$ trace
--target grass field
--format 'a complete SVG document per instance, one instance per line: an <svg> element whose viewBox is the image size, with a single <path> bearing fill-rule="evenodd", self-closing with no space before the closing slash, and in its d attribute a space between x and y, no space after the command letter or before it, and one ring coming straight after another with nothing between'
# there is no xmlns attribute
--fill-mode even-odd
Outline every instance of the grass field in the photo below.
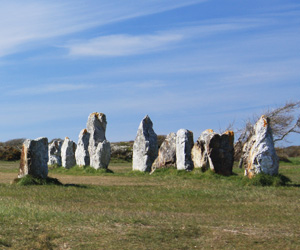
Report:
<svg viewBox="0 0 300 250"><path fill-rule="evenodd" d="M174 169L157 171L153 175L131 172L131 166L127 163L114 163L109 167L114 173L85 171L77 168L67 171L60 168L51 170L49 175L60 180L65 186L21 186L8 184L17 176L18 163L0 162L0 249L150 249L300 249L300 158L294 158L292 163L281 163L280 173L290 178L292 182L286 186L268 187L245 185L241 169L234 168L236 175L229 177L221 177L210 173L192 172L178 172Z"/></svg>

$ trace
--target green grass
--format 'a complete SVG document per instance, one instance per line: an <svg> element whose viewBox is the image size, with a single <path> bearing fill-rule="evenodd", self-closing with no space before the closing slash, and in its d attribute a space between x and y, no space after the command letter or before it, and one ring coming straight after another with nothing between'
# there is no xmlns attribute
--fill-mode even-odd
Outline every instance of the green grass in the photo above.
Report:
<svg viewBox="0 0 300 250"><path fill-rule="evenodd" d="M243 170L234 167L235 175L224 177L208 171L203 173L197 169L191 172L179 171L173 168L156 170L152 175L131 171L131 164L117 165L112 164L108 167L115 173L89 173L89 168L76 168L68 170L56 168L50 170L50 174L62 180L67 177L77 183L86 178L95 178L99 180L99 185L38 185L22 186L18 185L0 184L0 249L150 249L298 249L300 244L300 209L299 205L300 189L300 165L295 164L280 164L280 174L292 180L285 186L274 186L280 176L267 179L263 176L258 177L257 184L249 183L243 176ZM8 165L3 166L0 161L0 176L13 176L16 171L7 172ZM268 186L260 185L271 180ZM11 169L15 168L12 162Z"/></svg>
<svg viewBox="0 0 300 250"><path fill-rule="evenodd" d="M67 169L63 167L59 167L51 168L49 169L49 173L54 174L59 174L76 175L101 175L112 174L113 172L112 170L108 169L95 169L90 166L74 166L73 168Z"/></svg>

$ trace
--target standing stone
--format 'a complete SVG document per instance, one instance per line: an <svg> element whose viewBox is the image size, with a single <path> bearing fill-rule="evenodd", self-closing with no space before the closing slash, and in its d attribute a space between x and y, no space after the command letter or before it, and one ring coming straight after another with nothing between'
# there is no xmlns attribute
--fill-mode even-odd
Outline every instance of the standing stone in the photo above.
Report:
<svg viewBox="0 0 300 250"><path fill-rule="evenodd" d="M77 146L75 153L76 163L79 166L86 166L90 165L90 157L88 149L89 145L90 134L87 131L87 129L84 129L80 132L79 137L79 138Z"/></svg>
<svg viewBox="0 0 300 250"><path fill-rule="evenodd" d="M43 178L47 178L48 172L48 164L47 166L48 158L48 139L44 137L33 140L27 140L23 143L19 171L18 178L21 178L27 175L31 175L35 177Z"/></svg>
<svg viewBox="0 0 300 250"><path fill-rule="evenodd" d="M102 141L104 142L99 142L96 150L94 155L92 156L91 160L92 160L94 165L92 166L96 169L102 168L103 169L107 169L110 161L111 149L110 142L106 140Z"/></svg>
<svg viewBox="0 0 300 250"><path fill-rule="evenodd" d="M55 140L51 143L50 143L48 147L49 147L48 152L49 156L48 165L52 165L57 164L59 166L63 165L62 164L61 157L61 151L62 143L64 143L60 140Z"/></svg>
<svg viewBox="0 0 300 250"><path fill-rule="evenodd" d="M151 120L148 115L141 121L141 122L138 129L136 138L134 142L133 149L133 164L132 166L133 170L136 170L144 172L152 170L151 169L151 167L158 154L158 149L157 136L153 129L153 124Z"/></svg>
<svg viewBox="0 0 300 250"><path fill-rule="evenodd" d="M195 168L200 168L204 171L208 170L210 168L209 163L209 159L208 154L206 149L207 137L215 132L211 129L208 129L203 132L202 132L200 136L194 145L192 149L192 158L194 165Z"/></svg>
<svg viewBox="0 0 300 250"><path fill-rule="evenodd" d="M192 153L194 163L195 167L201 168L204 171L210 169L216 173L227 176L232 174L232 170L234 161L234 149L233 145L234 139L234 133L231 131L227 131L222 134L215 133L213 130L209 129L203 132L198 139L193 148Z"/></svg>
<svg viewBox="0 0 300 250"><path fill-rule="evenodd" d="M210 167L215 173L227 176L232 174L232 170L234 161L234 144L233 146L234 139L234 135L233 131L226 131L225 133L221 134L214 133L207 137L208 141L207 146L207 150L209 162Z"/></svg>
<svg viewBox="0 0 300 250"><path fill-rule="evenodd" d="M191 152L194 144L193 135L194 134L190 131L185 129L181 129L177 131L176 142L176 165L178 170L192 170L194 166L193 163L191 156Z"/></svg>
<svg viewBox="0 0 300 250"><path fill-rule="evenodd" d="M90 134L89 143L88 149L90 157L90 165L96 169L101 168L101 167L106 165L106 162L101 163L101 159L105 159L109 158L110 160L110 154L105 156L99 155L99 151L103 154L105 154L109 152L106 150L101 149L103 145L98 149L98 145L99 143L103 143L106 139L105 135L106 127L107 123L105 114L96 112L91 114L90 114L88 119L87 126L87 132ZM106 141L105 146L107 143Z"/></svg>
<svg viewBox="0 0 300 250"><path fill-rule="evenodd" d="M270 125L270 119L263 115L257 122L254 127L254 134L248 141L244 146L243 151L243 163L245 167L245 176L251 178L257 174L262 172L266 174L273 175L278 174L279 163L277 155L274 146L272 131Z"/></svg>
<svg viewBox="0 0 300 250"><path fill-rule="evenodd" d="M172 166L176 164L176 133L169 133L166 138L161 145L158 152L158 156L154 162L152 166L152 168L151 172L153 172L156 170L155 169Z"/></svg>
<svg viewBox="0 0 300 250"><path fill-rule="evenodd" d="M62 166L68 169L76 165L75 153L76 149L76 143L71 140L67 137L66 137L63 143L61 150L62 162Z"/></svg>

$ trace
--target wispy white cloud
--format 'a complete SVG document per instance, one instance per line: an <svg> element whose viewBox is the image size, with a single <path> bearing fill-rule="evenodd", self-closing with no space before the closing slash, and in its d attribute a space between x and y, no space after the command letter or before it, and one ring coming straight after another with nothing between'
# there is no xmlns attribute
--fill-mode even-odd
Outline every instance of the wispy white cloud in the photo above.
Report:
<svg viewBox="0 0 300 250"><path fill-rule="evenodd" d="M201 24L186 24L186 26L180 28L162 31L152 34L128 35L130 34L118 34L99 37L83 41L77 41L64 46L68 49L71 56L101 56L105 57L110 56L124 56L149 53L176 48L176 45L185 41L186 40L196 38L206 38L210 36L217 35L227 32L232 32L249 29L258 26L259 20L239 19L241 20L228 20L224 23L223 21L217 20L209 24L205 23Z"/></svg>
<svg viewBox="0 0 300 250"><path fill-rule="evenodd" d="M73 91L86 90L90 89L94 87L94 85L88 84L53 84L51 85L41 85L30 87L21 88L13 90L7 92L8 95L13 95L17 96L20 95L36 95L51 94L56 93Z"/></svg>
<svg viewBox="0 0 300 250"><path fill-rule="evenodd" d="M92 39L86 42L74 44L69 47L70 51L70 55L83 56L122 56L140 54L153 52L168 48L171 44L182 40L182 35L178 34L169 34L147 35L134 36L121 34L117 35L103 36L98 38Z"/></svg>
<svg viewBox="0 0 300 250"><path fill-rule="evenodd" d="M86 29L111 23L169 10L193 4L204 2L206 0L188 0L183 3L179 0L169 0L163 1L151 0L135 2L130 2L118 0L113 2L108 0L96 1L90 0L86 1L80 0L67 0L62 2L57 0L50 1L28 0L29 1L14 0L10 1L4 0L1 3L0 14L1 18L0 27L0 32L2 39L0 39L0 57L6 55L22 50L25 45L44 39L67 35L72 33L81 31Z"/></svg>

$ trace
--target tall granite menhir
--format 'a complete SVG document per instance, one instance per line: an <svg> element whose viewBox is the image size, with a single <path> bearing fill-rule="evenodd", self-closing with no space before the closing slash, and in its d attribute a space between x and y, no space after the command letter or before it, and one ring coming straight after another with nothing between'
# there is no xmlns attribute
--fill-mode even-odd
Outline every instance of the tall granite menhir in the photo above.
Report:
<svg viewBox="0 0 300 250"><path fill-rule="evenodd" d="M189 171L193 169L194 165L191 156L191 152L194 144L193 137L193 133L190 131L185 129L181 129L177 131L176 140L176 166L178 170L185 170Z"/></svg>
<svg viewBox="0 0 300 250"><path fill-rule="evenodd" d="M270 119L263 115L257 122L254 127L254 133L252 136L244 146L243 149L242 161L245 167L245 176L251 178L257 174L262 173L273 175L278 174L279 162L274 146L272 131L270 125Z"/></svg>
<svg viewBox="0 0 300 250"><path fill-rule="evenodd" d="M75 154L76 162L77 165L80 166L89 166L90 164L90 157L88 149L89 145L90 134L87 131L87 129L83 129L80 133Z"/></svg>
<svg viewBox="0 0 300 250"><path fill-rule="evenodd" d="M133 162L132 166L133 170L136 170L144 172L149 172L151 169L151 167L156 158L158 154L158 149L157 136L153 129L153 124L151 120L148 115L141 121L141 122L138 129L136 138L134 142L133 149Z"/></svg>
<svg viewBox="0 0 300 250"><path fill-rule="evenodd" d="M107 123L105 114L101 113L94 112L89 115L87 123L87 128L82 130L79 135L78 146L75 154L76 156L76 161L77 165L81 166L85 166L89 165L96 169L103 168L107 168L109 164L110 160L111 149L110 146L110 142L106 140L105 134L106 128Z"/></svg>
<svg viewBox="0 0 300 250"><path fill-rule="evenodd" d="M48 158L48 139L44 137L42 137L35 140L30 140L28 139L23 143L19 171L18 178L21 178L27 175L31 175L35 177L42 178L47 178L48 172L48 164L47 166Z"/></svg>
<svg viewBox="0 0 300 250"><path fill-rule="evenodd" d="M66 137L63 143L61 150L62 162L62 166L68 169L76 165L75 153L76 149L76 143L71 140L67 137Z"/></svg>

